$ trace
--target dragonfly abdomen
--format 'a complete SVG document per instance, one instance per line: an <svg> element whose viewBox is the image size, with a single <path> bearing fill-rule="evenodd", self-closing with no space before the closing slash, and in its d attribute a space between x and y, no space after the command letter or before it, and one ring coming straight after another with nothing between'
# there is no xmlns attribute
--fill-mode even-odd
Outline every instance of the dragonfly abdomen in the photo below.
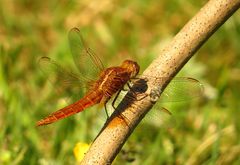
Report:
<svg viewBox="0 0 240 165"><path fill-rule="evenodd" d="M84 97L78 101L70 105L55 112L54 112L45 118L37 122L37 126L45 125L50 124L56 121L67 117L82 111L87 108L96 104L100 102L103 96L103 94L101 91L97 90L93 90L90 92Z"/></svg>

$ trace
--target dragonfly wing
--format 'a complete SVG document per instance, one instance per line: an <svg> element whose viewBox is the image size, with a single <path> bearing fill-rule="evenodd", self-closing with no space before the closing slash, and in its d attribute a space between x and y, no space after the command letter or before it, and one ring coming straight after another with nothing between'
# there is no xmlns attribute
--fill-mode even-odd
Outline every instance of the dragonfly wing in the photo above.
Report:
<svg viewBox="0 0 240 165"><path fill-rule="evenodd" d="M69 33L68 38L69 36L69 40L70 48L72 53L73 59L75 64L82 76L86 77L90 79L96 79L96 77L103 69L104 71L104 67L100 59L87 45L83 39L79 29L77 28L72 28Z"/></svg>
<svg viewBox="0 0 240 165"><path fill-rule="evenodd" d="M153 88L149 94L151 98L151 94L157 93L161 93L160 102L173 102L186 101L199 97L203 94L203 84L201 83L197 80L193 78L187 77L175 77L175 78L171 80L171 81L163 91L162 90L161 86L157 87L154 90ZM139 84L137 89L139 92L142 89L138 89L139 87L141 88L143 87L142 91L146 91L148 87L145 87L148 85L143 85L143 83L147 83L147 82L149 78L144 76L140 76L142 77L138 77L133 80L133 84ZM152 79L159 84L163 83L166 79L170 79L167 77L150 77Z"/></svg>
<svg viewBox="0 0 240 165"><path fill-rule="evenodd" d="M42 57L38 60L38 64L40 68L40 69L44 74L56 90L57 94L62 96L71 97L78 97L78 95L82 93L83 89L83 88L87 88L88 86L87 80L72 72L64 69L58 64L55 61L48 57Z"/></svg>
<svg viewBox="0 0 240 165"><path fill-rule="evenodd" d="M153 106L153 110L148 114L146 116L143 122L146 123L152 124L158 126L163 125L164 127L166 126L169 128L175 127L177 123L170 111L165 108L162 107L161 103L165 102L169 102L188 101L191 99L193 99L201 96L203 92L203 85L197 80L192 78L184 77L177 77L172 80L168 85L162 94L159 101L155 100L153 100L158 102ZM150 94L146 94L147 88L146 84L147 82L147 78L136 78L133 80L133 84L131 84L130 88L134 88L134 90L138 95L137 99L134 95L127 95L128 91L129 90L121 90L121 91L118 96L114 103L114 107L117 107L122 100L124 99L128 99L128 101L137 101L138 99L142 99L145 97L151 97L151 92ZM159 78L154 78L157 80L155 81L159 81L163 82L166 78L167 77L163 77ZM161 92L161 88L157 88L157 89ZM113 98L110 102L112 103ZM152 91L155 92L157 91Z"/></svg>
<svg viewBox="0 0 240 165"><path fill-rule="evenodd" d="M134 78L134 80L130 83L130 88L132 88L138 96L136 100L134 93L130 95L126 95L128 91L129 90L122 90L118 96L114 103L115 107L120 103L125 96L126 96L129 101L132 101L142 99L145 97L149 96L154 102L157 101L158 103L169 102L189 101L190 100L199 97L203 94L203 85L197 80L192 78L186 77L177 77L172 80L168 85L163 92L163 94L162 91L161 87L154 89L148 94L144 93L148 90L147 84L147 80L148 81L146 77L143 77L139 78ZM160 78L156 78L155 77L156 81L160 81L162 82L166 79L168 78L164 77L158 77ZM161 93L161 97L160 94L161 92L162 94Z"/></svg>
<svg viewBox="0 0 240 165"><path fill-rule="evenodd" d="M169 83L163 92L160 98L160 102L172 102L187 101L200 97L203 93L203 84L201 83L197 80L192 78L186 77L176 77Z"/></svg>
<svg viewBox="0 0 240 165"><path fill-rule="evenodd" d="M174 127L179 124L175 118L173 113L172 115L168 114L171 113L171 108L170 111L162 107L164 103L185 102L201 97L203 94L203 89L204 91L203 84L201 83L195 79L187 77L176 77L169 83L159 98L156 103L153 107L153 109L150 113L151 122L154 121L158 121L157 118L159 118L163 121L164 125L170 126L170 128ZM167 78L161 77L163 78L158 78L159 81L162 81ZM156 93L158 92L154 91L152 91Z"/></svg>

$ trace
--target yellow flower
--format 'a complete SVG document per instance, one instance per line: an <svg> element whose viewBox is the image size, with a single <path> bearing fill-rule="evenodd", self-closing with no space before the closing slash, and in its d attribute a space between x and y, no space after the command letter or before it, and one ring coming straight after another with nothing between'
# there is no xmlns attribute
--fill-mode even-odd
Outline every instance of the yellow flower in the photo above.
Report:
<svg viewBox="0 0 240 165"><path fill-rule="evenodd" d="M90 144L80 142L76 144L73 151L76 159L77 159L78 162L80 162L83 158L85 154L88 150L90 146Z"/></svg>

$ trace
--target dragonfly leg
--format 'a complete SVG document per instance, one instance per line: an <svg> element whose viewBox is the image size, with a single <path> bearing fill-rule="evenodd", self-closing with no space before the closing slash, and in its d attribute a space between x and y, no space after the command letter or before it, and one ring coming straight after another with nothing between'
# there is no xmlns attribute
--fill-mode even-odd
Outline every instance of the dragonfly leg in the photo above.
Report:
<svg viewBox="0 0 240 165"><path fill-rule="evenodd" d="M106 116L107 114L107 119L109 119L109 115L107 110L106 103L104 105Z"/></svg>
<svg viewBox="0 0 240 165"><path fill-rule="evenodd" d="M124 87L120 90L124 91L128 91L132 88L131 87L129 83L127 83L128 89L125 89Z"/></svg>
<svg viewBox="0 0 240 165"><path fill-rule="evenodd" d="M127 84L127 85L130 90L131 88L131 87L128 81Z"/></svg>
<svg viewBox="0 0 240 165"><path fill-rule="evenodd" d="M135 100L140 101L148 96L149 95L144 93L142 94L138 94L142 96L141 97Z"/></svg>
<svg viewBox="0 0 240 165"><path fill-rule="evenodd" d="M112 103L112 108L113 106L114 110L116 109L115 105L114 105L121 91L122 90L119 90Z"/></svg>

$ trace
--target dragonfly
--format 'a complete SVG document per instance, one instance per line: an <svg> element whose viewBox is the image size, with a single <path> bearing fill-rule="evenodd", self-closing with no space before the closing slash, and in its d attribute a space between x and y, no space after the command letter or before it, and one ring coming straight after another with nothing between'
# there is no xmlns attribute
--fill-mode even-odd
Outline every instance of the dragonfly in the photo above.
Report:
<svg viewBox="0 0 240 165"><path fill-rule="evenodd" d="M87 90L86 94L82 98L75 102L52 113L46 117L42 119L37 122L37 126L47 125L55 122L61 119L63 119L80 112L92 106L97 104L104 105L106 111L106 105L109 101L115 95L112 105L114 107L115 102L120 102L121 97L117 98L121 92L126 90L125 87L126 85L131 90L131 82L137 82L139 73L140 67L137 62L131 60L127 60L123 61L121 65L105 68L102 62L99 57L91 50L85 42L78 28L72 28L69 32L68 37L70 45L71 53L75 64L78 69L79 74L74 73L66 70L49 57L41 57L39 60L39 64L41 69L44 73L48 75L49 79L52 83L60 82L65 85L72 87L73 86L78 86L78 88L86 88ZM170 88L175 89L166 95L167 100L171 99L173 94L179 93L180 99L185 99L192 98L201 94L202 89L202 85L198 80L191 78L181 77L183 78L175 78L170 84L167 89ZM53 74L57 75L58 79L51 79ZM163 80L165 77L160 77L155 79ZM191 86L192 90L188 88ZM128 99L134 99L133 97Z"/></svg>

